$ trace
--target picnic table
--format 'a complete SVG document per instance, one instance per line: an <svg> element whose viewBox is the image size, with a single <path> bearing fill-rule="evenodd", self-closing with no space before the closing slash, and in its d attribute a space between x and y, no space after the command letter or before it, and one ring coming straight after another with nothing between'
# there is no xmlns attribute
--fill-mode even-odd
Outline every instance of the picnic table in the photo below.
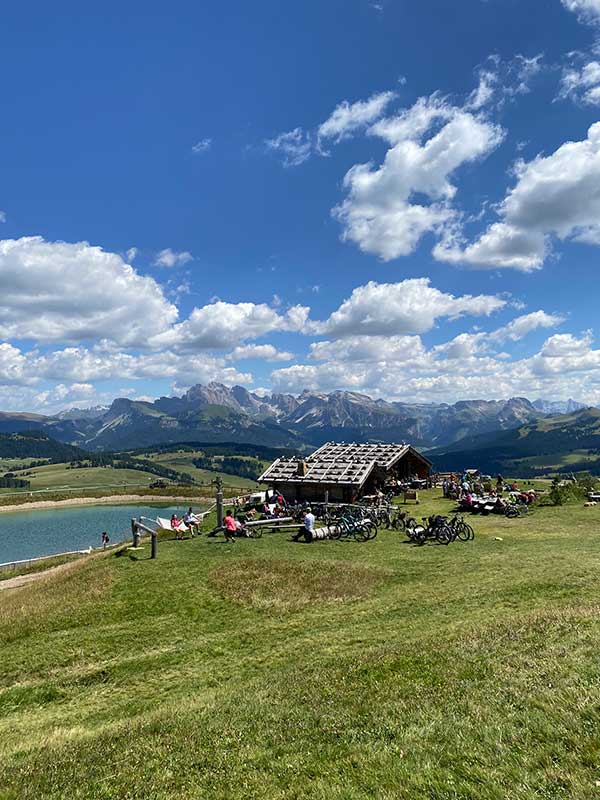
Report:
<svg viewBox="0 0 600 800"><path fill-rule="evenodd" d="M405 503L411 500L415 501L418 505L420 502L417 489L405 489L403 495L403 502Z"/></svg>

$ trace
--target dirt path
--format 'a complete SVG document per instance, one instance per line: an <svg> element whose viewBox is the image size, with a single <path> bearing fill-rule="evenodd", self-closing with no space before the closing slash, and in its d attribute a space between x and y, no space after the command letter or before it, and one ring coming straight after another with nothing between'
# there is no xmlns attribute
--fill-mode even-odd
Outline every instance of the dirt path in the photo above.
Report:
<svg viewBox="0 0 600 800"><path fill-rule="evenodd" d="M116 495L101 497L80 497L54 501L48 500L43 500L0 506L0 513L9 512L91 505L144 503L149 505L157 503L182 504L188 505L209 504L214 503L214 498L181 496L133 495Z"/></svg>
<svg viewBox="0 0 600 800"><path fill-rule="evenodd" d="M45 577L52 574L62 571L72 566L72 562L68 562L42 571L16 576L5 580L0 580L0 592L9 589L18 588Z"/></svg>

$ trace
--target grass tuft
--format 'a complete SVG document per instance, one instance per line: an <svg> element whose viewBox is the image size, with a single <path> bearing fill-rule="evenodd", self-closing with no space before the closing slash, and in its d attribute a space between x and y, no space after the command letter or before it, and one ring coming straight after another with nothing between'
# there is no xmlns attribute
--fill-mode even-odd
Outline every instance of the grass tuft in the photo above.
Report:
<svg viewBox="0 0 600 800"><path fill-rule="evenodd" d="M218 567L210 574L210 582L223 597L255 609L281 611L294 611L311 604L353 601L370 595L384 582L388 573L384 569L355 564L347 561L301 561L277 559L247 559Z"/></svg>

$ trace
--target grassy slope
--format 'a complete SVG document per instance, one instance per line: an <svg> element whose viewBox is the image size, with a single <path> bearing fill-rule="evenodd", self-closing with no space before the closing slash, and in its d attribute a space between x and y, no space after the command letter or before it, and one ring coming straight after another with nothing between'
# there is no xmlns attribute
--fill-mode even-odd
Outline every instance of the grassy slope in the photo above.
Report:
<svg viewBox="0 0 600 800"><path fill-rule="evenodd" d="M219 474L227 485L243 487L254 489L257 484L249 479L231 475L226 473L211 471L195 467L191 460L201 455L201 450L197 452L191 452L153 453L147 454L147 458L156 462L166 467L182 472L188 472L198 483L210 484ZM272 462L263 462L266 464Z"/></svg>
<svg viewBox="0 0 600 800"><path fill-rule="evenodd" d="M2 799L107 798L313 798L353 800L372 798L475 799L591 798L599 796L600 612L597 597L599 508L542 509L526 520L474 519L478 537L472 543L414 548L389 531L368 543L333 542L291 545L281 535L239 542L233 547L209 539L161 542L158 561L103 557L72 566L68 573L9 593L0 602L0 793ZM426 493L418 514L448 507Z"/></svg>
<svg viewBox="0 0 600 800"><path fill-rule="evenodd" d="M146 486L158 477L142 470L115 470L111 468L101 468L67 469L67 464L62 463L33 468L33 476L26 476L31 483L31 489L40 489L51 488L55 489L67 487L86 487L91 486L95 487L124 485L123 483Z"/></svg>

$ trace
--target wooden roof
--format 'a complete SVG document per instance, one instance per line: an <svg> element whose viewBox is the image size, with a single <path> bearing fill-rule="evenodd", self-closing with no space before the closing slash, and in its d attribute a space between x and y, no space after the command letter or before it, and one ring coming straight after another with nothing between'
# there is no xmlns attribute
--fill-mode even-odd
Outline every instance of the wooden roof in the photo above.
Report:
<svg viewBox="0 0 600 800"><path fill-rule="evenodd" d="M259 481L270 483L306 483L351 485L361 487L376 466L388 470L410 451L418 457L429 463L427 459L407 444L351 444L328 442L305 459L291 458L279 458L260 476ZM299 466L303 460L306 466L304 475Z"/></svg>
<svg viewBox="0 0 600 800"><path fill-rule="evenodd" d="M363 444L327 442L310 456L308 460L319 459L364 460L375 461L378 466L388 470L410 450L411 446L404 443L400 444Z"/></svg>
<svg viewBox="0 0 600 800"><path fill-rule="evenodd" d="M303 459L289 458L279 458L258 478L259 482L276 483L307 483L351 485L359 487L363 485L376 465L376 461L369 461L315 460L311 458L304 460L307 472L303 475L298 472Z"/></svg>

